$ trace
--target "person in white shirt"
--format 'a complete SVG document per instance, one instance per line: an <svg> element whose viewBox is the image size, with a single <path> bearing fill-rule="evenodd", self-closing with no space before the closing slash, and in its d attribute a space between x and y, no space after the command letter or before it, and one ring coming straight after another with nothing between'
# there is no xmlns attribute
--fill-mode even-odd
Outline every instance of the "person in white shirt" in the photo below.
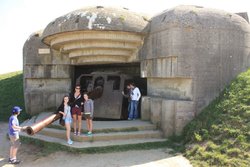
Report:
<svg viewBox="0 0 250 167"><path fill-rule="evenodd" d="M131 92L130 97L131 97L130 108L131 106L130 110L128 120L134 120L138 118L138 105L141 95L140 91L138 87L136 87L134 83L131 83L130 86L131 89L130 94Z"/></svg>

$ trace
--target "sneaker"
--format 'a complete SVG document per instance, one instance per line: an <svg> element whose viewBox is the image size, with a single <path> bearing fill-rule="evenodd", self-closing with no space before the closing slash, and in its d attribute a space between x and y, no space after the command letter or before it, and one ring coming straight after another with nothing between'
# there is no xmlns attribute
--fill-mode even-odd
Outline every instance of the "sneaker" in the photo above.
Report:
<svg viewBox="0 0 250 167"><path fill-rule="evenodd" d="M17 159L12 159L11 161L11 158L9 163L12 164L17 164L21 163L21 161Z"/></svg>
<svg viewBox="0 0 250 167"><path fill-rule="evenodd" d="M10 157L8 160L8 163L11 163L12 159Z"/></svg>
<svg viewBox="0 0 250 167"><path fill-rule="evenodd" d="M80 136L81 135L79 131L77 134L77 136Z"/></svg>
<svg viewBox="0 0 250 167"><path fill-rule="evenodd" d="M74 132L74 135L77 135L77 132Z"/></svg>
<svg viewBox="0 0 250 167"><path fill-rule="evenodd" d="M72 140L68 140L67 144L68 143L70 145L74 144L73 143L73 141Z"/></svg>
<svg viewBox="0 0 250 167"><path fill-rule="evenodd" d="M87 135L88 136L92 136L92 132L88 132Z"/></svg>
<svg viewBox="0 0 250 167"><path fill-rule="evenodd" d="M130 118L128 118L128 120L133 120Z"/></svg>

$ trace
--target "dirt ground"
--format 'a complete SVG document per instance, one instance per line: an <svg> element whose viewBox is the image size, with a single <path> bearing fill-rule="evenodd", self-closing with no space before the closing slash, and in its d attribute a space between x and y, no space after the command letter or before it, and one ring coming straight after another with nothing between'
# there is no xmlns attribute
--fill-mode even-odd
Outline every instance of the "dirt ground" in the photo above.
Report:
<svg viewBox="0 0 250 167"><path fill-rule="evenodd" d="M188 160L181 155L177 156L173 156L169 154L169 150L167 149L140 150L136 151L130 151L113 153L93 154L75 154L64 152L58 152L45 156L41 156L39 147L34 146L29 144L22 144L18 152L18 158L24 162L16 166L25 167L66 167L71 166L76 167L81 166L96 167L150 167L187 167L191 166ZM10 167L15 165L8 164L9 142L6 136L7 128L7 123L0 122L0 166L6 167Z"/></svg>

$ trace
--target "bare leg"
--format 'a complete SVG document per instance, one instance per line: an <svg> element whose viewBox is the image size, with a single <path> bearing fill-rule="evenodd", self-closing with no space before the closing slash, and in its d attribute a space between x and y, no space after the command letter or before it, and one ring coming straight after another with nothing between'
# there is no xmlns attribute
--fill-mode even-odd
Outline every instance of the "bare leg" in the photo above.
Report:
<svg viewBox="0 0 250 167"><path fill-rule="evenodd" d="M18 148L12 148L12 158L15 159L16 159L16 155L17 155Z"/></svg>
<svg viewBox="0 0 250 167"><path fill-rule="evenodd" d="M73 116L73 122L74 134L76 131L77 119L77 115L75 113Z"/></svg>
<svg viewBox="0 0 250 167"><path fill-rule="evenodd" d="M89 131L92 132L93 128L92 119L89 119Z"/></svg>
<svg viewBox="0 0 250 167"><path fill-rule="evenodd" d="M82 115L78 115L77 117L78 121L78 133L80 134L81 133L82 121Z"/></svg>
<svg viewBox="0 0 250 167"><path fill-rule="evenodd" d="M16 159L16 157L20 142L19 144L19 138L17 137L10 137L10 138L12 145L10 148L10 158L12 159Z"/></svg>
<svg viewBox="0 0 250 167"><path fill-rule="evenodd" d="M68 142L70 139L70 132L71 128L70 127L70 123L67 123L65 124L66 128L66 136Z"/></svg>
<svg viewBox="0 0 250 167"><path fill-rule="evenodd" d="M13 159L13 146L11 146L10 149L10 154L9 158L12 159Z"/></svg>
<svg viewBox="0 0 250 167"><path fill-rule="evenodd" d="M90 131L89 120L87 117L86 122L88 133Z"/></svg>

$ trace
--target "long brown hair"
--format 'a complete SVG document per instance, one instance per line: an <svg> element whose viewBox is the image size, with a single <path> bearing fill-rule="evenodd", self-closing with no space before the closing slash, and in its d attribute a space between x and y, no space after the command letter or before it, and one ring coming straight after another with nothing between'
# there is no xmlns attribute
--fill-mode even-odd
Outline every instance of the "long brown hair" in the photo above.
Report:
<svg viewBox="0 0 250 167"><path fill-rule="evenodd" d="M64 106L64 98L67 97L68 97L69 100L69 98L69 95L64 95L63 100L62 98L62 102L60 106ZM68 102L67 104L69 105L69 101Z"/></svg>

